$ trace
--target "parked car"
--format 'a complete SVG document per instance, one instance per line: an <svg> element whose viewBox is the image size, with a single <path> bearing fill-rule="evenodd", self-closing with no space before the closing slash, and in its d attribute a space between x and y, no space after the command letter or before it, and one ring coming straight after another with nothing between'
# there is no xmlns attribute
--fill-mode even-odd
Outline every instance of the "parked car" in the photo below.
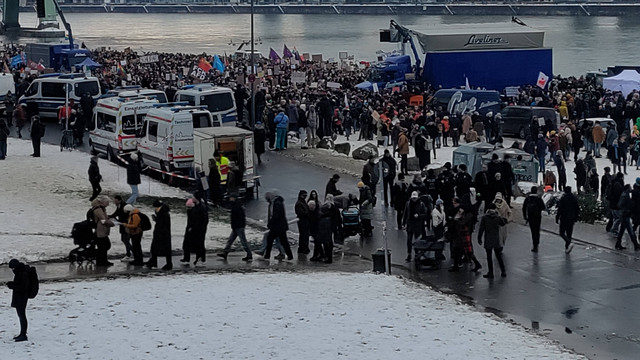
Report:
<svg viewBox="0 0 640 360"><path fill-rule="evenodd" d="M529 133L529 127L534 117L552 120L556 131L560 123L560 114L552 108L525 106L507 106L500 112L502 116L502 130L503 134L515 134L524 140Z"/></svg>
<svg viewBox="0 0 640 360"><path fill-rule="evenodd" d="M578 125L580 129L583 125L585 121L588 122L590 127L594 126L596 122L599 122L603 129L604 129L605 133L611 124L615 130L616 128L617 130L617 124L613 119L609 118L597 117L599 118L588 118L579 120Z"/></svg>

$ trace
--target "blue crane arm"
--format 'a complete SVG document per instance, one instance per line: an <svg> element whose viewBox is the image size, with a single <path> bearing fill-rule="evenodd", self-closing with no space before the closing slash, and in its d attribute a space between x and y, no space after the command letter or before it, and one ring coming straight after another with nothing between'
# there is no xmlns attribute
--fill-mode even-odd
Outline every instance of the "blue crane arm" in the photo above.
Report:
<svg viewBox="0 0 640 360"><path fill-rule="evenodd" d="M390 20L390 26L397 30L402 37L403 43L409 42L410 45L413 52L416 63L415 75L416 79L420 79L421 67L421 63L420 56L415 45L412 34L410 30L398 24L395 20Z"/></svg>
<svg viewBox="0 0 640 360"><path fill-rule="evenodd" d="M70 24L67 22L65 17L57 0L52 0L55 5L57 11L64 26L67 31L69 36L70 50L74 50L73 36Z"/></svg>

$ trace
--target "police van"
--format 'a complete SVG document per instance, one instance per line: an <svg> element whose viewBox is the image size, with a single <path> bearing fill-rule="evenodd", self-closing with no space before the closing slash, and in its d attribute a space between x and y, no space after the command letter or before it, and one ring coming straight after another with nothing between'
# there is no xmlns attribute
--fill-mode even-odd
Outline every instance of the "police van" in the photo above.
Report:
<svg viewBox="0 0 640 360"><path fill-rule="evenodd" d="M93 115L94 129L90 131L89 144L92 154L104 153L109 160L113 160L116 154L120 154L136 150L137 146L136 136L144 124L144 117L147 112L152 109L155 104L158 104L158 100L145 97L123 98L114 96L109 98L100 99L95 106Z"/></svg>
<svg viewBox="0 0 640 360"><path fill-rule="evenodd" d="M19 101L20 105L34 102L38 105L40 117L52 117L56 119L59 107L64 106L66 98L65 87L68 92L68 98L79 102L82 97L85 93L89 93L95 101L101 96L100 84L96 77L88 77L82 73L75 73L62 75L56 73L42 75L35 79L30 85L23 96L20 97Z"/></svg>
<svg viewBox="0 0 640 360"><path fill-rule="evenodd" d="M217 127L222 125L220 117L213 117L205 106L190 106L185 103L170 103L168 104L156 104L146 114L143 127L138 139L138 149L141 161L148 167L168 172L174 172L189 173L192 168L194 153L194 146L193 133L194 129Z"/></svg>
<svg viewBox="0 0 640 360"><path fill-rule="evenodd" d="M142 88L141 86L137 85L132 85L128 86L117 87L114 89L108 91L103 97L113 96L113 95L125 98L132 97L140 96L144 96L149 98L153 98L157 99L159 103L166 103L168 102L166 93L162 90Z"/></svg>
<svg viewBox="0 0 640 360"><path fill-rule="evenodd" d="M178 90L175 95L174 101L179 102L186 102L190 105L195 106L206 106L214 117L219 116L224 124L235 125L237 117L236 107L232 89L224 87L219 87L209 83L188 85Z"/></svg>

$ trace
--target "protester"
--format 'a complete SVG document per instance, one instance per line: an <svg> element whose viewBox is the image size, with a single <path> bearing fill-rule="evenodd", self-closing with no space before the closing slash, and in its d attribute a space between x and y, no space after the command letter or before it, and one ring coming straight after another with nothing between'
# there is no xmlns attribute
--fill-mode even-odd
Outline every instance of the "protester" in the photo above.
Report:
<svg viewBox="0 0 640 360"><path fill-rule="evenodd" d="M109 238L110 228L114 226L114 223L107 217L106 210L109 204L109 199L105 196L101 196L94 199L91 203L94 223L96 224L95 236L96 252L96 266L111 266L114 264L108 261L107 251L111 248L111 243Z"/></svg>
<svg viewBox="0 0 640 360"><path fill-rule="evenodd" d="M239 238L244 251L246 252L246 256L242 258L242 261L251 262L252 260L252 253L246 238L245 232L246 222L246 218L244 205L238 200L236 195L232 194L229 199L232 203L231 216L231 232L222 253L216 255L226 260L228 255L231 251L231 248L236 238Z"/></svg>
<svg viewBox="0 0 640 360"><path fill-rule="evenodd" d="M572 239L573 227L579 216L580 210L577 198L572 194L570 185L565 188L564 194L558 204L558 208L556 216L556 223L559 223L559 229L560 235L565 242L565 253L570 254L573 248Z"/></svg>
<svg viewBox="0 0 640 360"><path fill-rule="evenodd" d="M533 245L531 251L537 254L540 241L540 230L542 218L542 211L546 210L546 207L542 199L537 195L537 187L533 186L529 194L525 199L522 207L523 217L528 224L531 232L532 240Z"/></svg>
<svg viewBox="0 0 640 360"><path fill-rule="evenodd" d="M195 252L196 258L193 265L197 265L199 260L203 263L206 261L206 255L205 240L209 218L206 205L195 196L187 200L186 204L187 210L187 221L183 243L183 258L179 261L188 265L190 261L190 254Z"/></svg>
<svg viewBox="0 0 640 360"><path fill-rule="evenodd" d="M505 243L502 234L502 230L505 226L508 220L501 216L499 212L496 208L495 204L489 204L484 215L481 220L478 231L478 241L479 245L483 245L483 234L484 236L484 247L486 252L487 260L488 273L482 276L491 280L494 276L493 259L493 255L494 253L501 270L501 277L506 277L506 272L504 262L502 258L502 251Z"/></svg>
<svg viewBox="0 0 640 360"><path fill-rule="evenodd" d="M131 242L130 248L133 256L133 260L129 262L129 265L136 266L144 266L143 257L142 246L141 244L143 235L142 222L139 209L130 204L126 204L122 211L128 215L126 222L121 225L125 230L126 235Z"/></svg>
<svg viewBox="0 0 640 360"><path fill-rule="evenodd" d="M30 279L27 265L20 262L16 259L11 259L9 262L9 268L14 272L14 280L7 283L7 287L12 290L12 294L11 307L15 307L20 323L20 333L12 339L16 342L22 342L28 340L27 334L28 322L26 315L26 309L29 297L28 298L29 293Z"/></svg>
<svg viewBox="0 0 640 360"><path fill-rule="evenodd" d="M98 157L94 155L95 156L91 156L90 165L88 171L89 180L92 187L92 195L89 200L92 201L100 194L102 190L100 184L102 180L102 176L101 176L98 164Z"/></svg>
<svg viewBox="0 0 640 360"><path fill-rule="evenodd" d="M132 153L130 157L130 161L127 165L127 183L131 188L131 196L127 199L127 203L130 204L135 205L137 199L139 195L138 186L141 182L141 178L140 174L141 170L140 167L140 163L138 160L138 156L136 153Z"/></svg>
<svg viewBox="0 0 640 360"><path fill-rule="evenodd" d="M145 265L149 268L153 268L157 267L157 258L163 255L166 259L166 263L162 268L162 270L172 270L171 226L171 222L168 205L167 205L159 199L154 201L153 205L155 213L152 218L155 223L153 230L153 236L150 251L151 256Z"/></svg>

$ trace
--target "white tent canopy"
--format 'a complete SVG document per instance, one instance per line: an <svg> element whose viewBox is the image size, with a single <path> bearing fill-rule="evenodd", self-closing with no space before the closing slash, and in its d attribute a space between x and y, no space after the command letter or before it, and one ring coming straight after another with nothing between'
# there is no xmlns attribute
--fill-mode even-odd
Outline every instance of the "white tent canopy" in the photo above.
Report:
<svg viewBox="0 0 640 360"><path fill-rule="evenodd" d="M634 70L624 70L619 74L611 77L603 78L603 87L608 90L615 91L621 91L625 97L634 90L640 90L640 73Z"/></svg>

